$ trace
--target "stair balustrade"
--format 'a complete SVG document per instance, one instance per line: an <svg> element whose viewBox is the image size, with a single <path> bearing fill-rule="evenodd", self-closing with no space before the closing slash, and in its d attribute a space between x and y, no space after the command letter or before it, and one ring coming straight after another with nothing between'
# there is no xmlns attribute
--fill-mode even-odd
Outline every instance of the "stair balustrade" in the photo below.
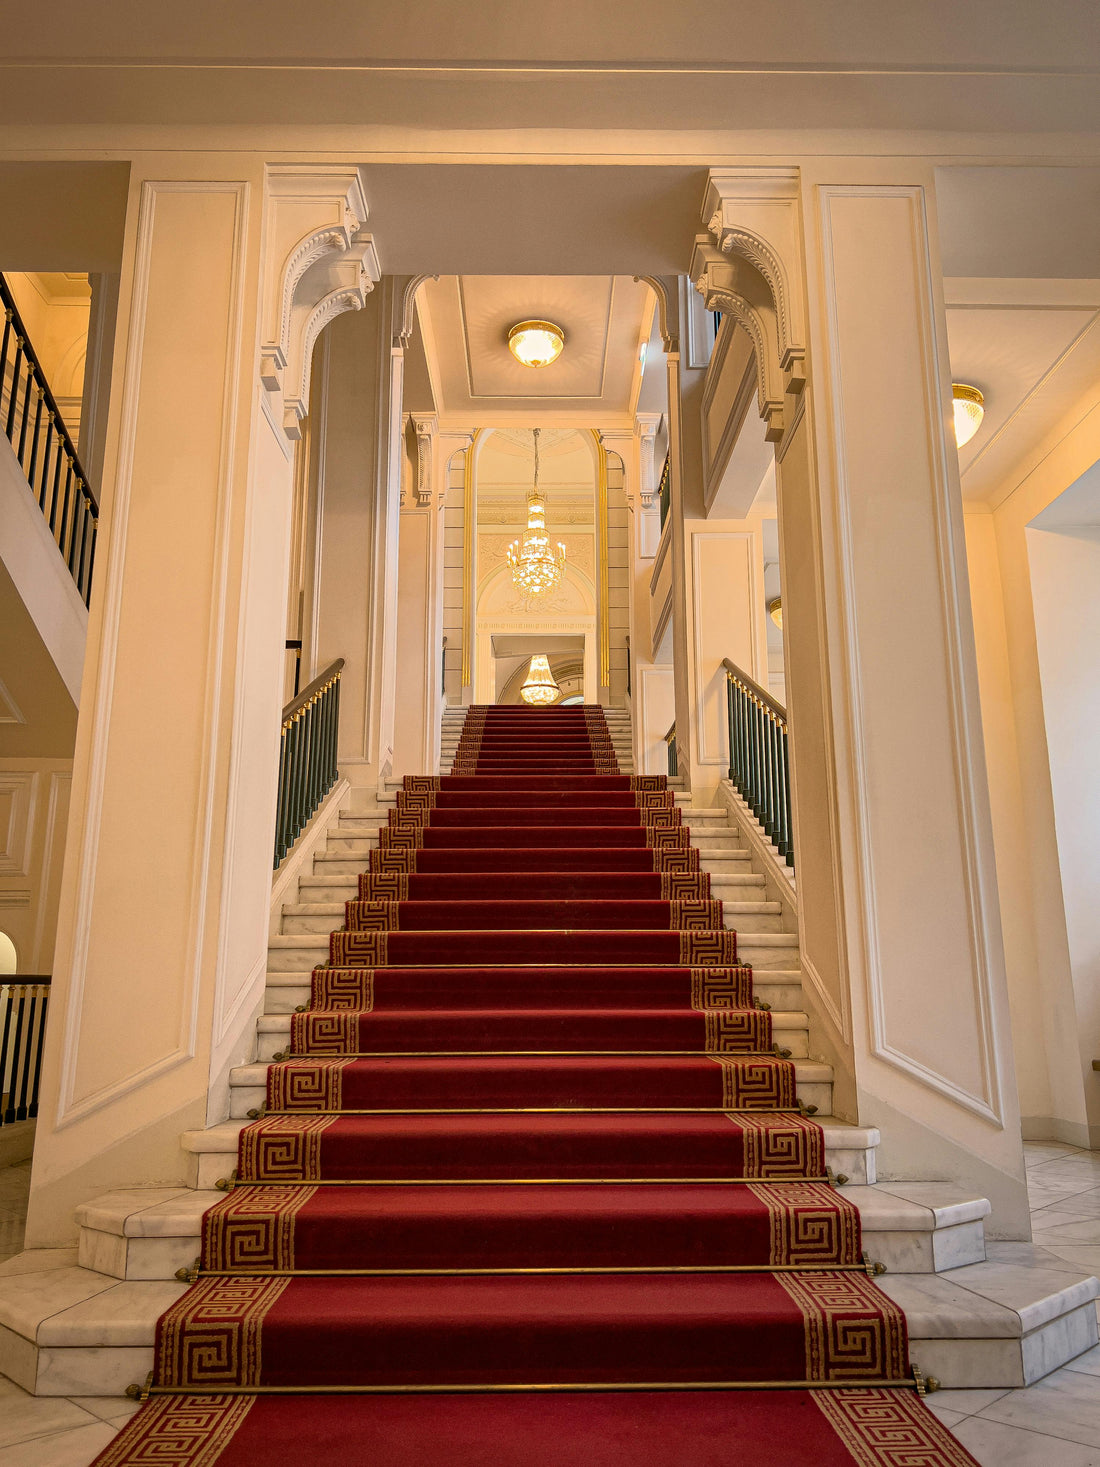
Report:
<svg viewBox="0 0 1100 1467"><path fill-rule="evenodd" d="M789 771L789 754L786 710L741 669L725 658L729 748L729 777L788 866L794 867Z"/></svg>
<svg viewBox="0 0 1100 1467"><path fill-rule="evenodd" d="M330 665L284 708L282 718L274 865L276 870L338 778L337 750L338 746L340 679L344 661L341 657Z"/></svg>
<svg viewBox="0 0 1100 1467"><path fill-rule="evenodd" d="M89 603L95 555L99 509L68 432L4 278L0 274L0 305L5 316L0 344L0 423L19 461L22 470L86 607Z"/></svg>
<svg viewBox="0 0 1100 1467"><path fill-rule="evenodd" d="M661 475L658 492L660 516L660 526L663 531L668 515L671 503L670 464L669 455L666 453Z"/></svg>
<svg viewBox="0 0 1100 1467"><path fill-rule="evenodd" d="M36 1118L38 1113L40 1077L51 975L26 975L8 979L0 984L0 1126Z"/></svg>

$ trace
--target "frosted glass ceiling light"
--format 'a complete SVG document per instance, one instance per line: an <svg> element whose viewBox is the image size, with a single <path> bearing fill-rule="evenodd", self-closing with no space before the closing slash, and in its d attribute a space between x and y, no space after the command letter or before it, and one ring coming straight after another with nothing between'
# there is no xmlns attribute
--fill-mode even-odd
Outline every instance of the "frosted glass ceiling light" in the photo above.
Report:
<svg viewBox="0 0 1100 1467"><path fill-rule="evenodd" d="M565 339L563 330L553 323L539 320L526 320L514 325L508 333L508 346L516 360L523 366L537 368L548 366L556 360L562 351Z"/></svg>
<svg viewBox="0 0 1100 1467"><path fill-rule="evenodd" d="M521 688L520 695L525 702L534 706L548 706L558 701L561 696L561 692L550 668L547 655L537 654L531 657L527 679Z"/></svg>
<svg viewBox="0 0 1100 1467"><path fill-rule="evenodd" d="M781 597L776 597L767 603L767 612L774 624L781 630L783 625L783 611Z"/></svg>
<svg viewBox="0 0 1100 1467"><path fill-rule="evenodd" d="M984 397L980 390L972 386L958 383L952 383L954 417L954 428L957 447L961 448L973 438L980 428L984 415Z"/></svg>

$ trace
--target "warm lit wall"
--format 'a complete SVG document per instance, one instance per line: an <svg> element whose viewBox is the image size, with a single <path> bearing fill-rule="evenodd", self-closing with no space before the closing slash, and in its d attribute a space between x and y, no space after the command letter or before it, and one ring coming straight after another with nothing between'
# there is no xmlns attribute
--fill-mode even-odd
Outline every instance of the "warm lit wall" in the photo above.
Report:
<svg viewBox="0 0 1100 1467"><path fill-rule="evenodd" d="M1095 900L1095 882L1080 861L1066 862L1061 854L1055 787L1064 757L1049 741L1050 712L1040 668L1028 525L1100 459L1100 408L1085 413L1069 431L1055 433L1017 483L1007 483L997 508L977 507L966 516L968 554L980 676L984 733L1023 1125L1027 1136L1100 1146L1100 1078L1090 1068L1099 1035L1082 1029L1067 913ZM1067 1057L1080 1054L1080 1064L1067 1064Z"/></svg>

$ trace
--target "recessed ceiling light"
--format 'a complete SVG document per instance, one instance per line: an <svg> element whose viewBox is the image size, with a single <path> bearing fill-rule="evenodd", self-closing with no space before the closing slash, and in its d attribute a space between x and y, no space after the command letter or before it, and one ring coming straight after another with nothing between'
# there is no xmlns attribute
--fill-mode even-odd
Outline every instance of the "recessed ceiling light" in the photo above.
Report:
<svg viewBox="0 0 1100 1467"><path fill-rule="evenodd" d="M508 346L516 360L523 366L536 368L550 365L557 359L563 349L565 338L563 330L551 322L540 320L525 320L514 325L508 333Z"/></svg>
<svg viewBox="0 0 1100 1467"><path fill-rule="evenodd" d="M984 397L981 391L975 387L959 383L952 383L954 418L954 427L957 447L961 448L973 438L980 428L984 415Z"/></svg>

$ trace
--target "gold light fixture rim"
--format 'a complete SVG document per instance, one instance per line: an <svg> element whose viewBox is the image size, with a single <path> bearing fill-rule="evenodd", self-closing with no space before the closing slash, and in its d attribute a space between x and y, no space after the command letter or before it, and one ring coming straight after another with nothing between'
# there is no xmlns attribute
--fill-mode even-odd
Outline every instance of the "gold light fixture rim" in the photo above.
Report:
<svg viewBox="0 0 1100 1467"><path fill-rule="evenodd" d="M984 408L984 395L981 390L971 385L957 382L953 382L952 387L953 399L956 400L969 402Z"/></svg>
<svg viewBox="0 0 1100 1467"><path fill-rule="evenodd" d="M782 600L781 596L777 596L768 601L766 606L766 610L770 618L777 627L782 631Z"/></svg>
<svg viewBox="0 0 1100 1467"><path fill-rule="evenodd" d="M565 344L565 334L563 329L555 323L545 320L532 318L518 322L509 329L507 340L509 348L515 358L521 365L537 369L550 365L560 356ZM559 343L558 351L550 361L542 362L524 362L517 354L515 344L524 334L536 331L545 332L554 337Z"/></svg>

